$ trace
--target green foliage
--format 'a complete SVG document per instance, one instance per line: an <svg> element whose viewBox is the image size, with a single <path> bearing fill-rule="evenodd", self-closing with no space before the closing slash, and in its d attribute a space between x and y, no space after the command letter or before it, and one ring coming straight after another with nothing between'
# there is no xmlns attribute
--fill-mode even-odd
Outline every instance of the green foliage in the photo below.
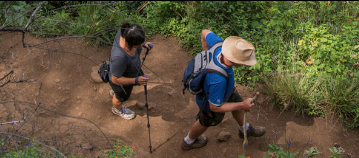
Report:
<svg viewBox="0 0 359 158"><path fill-rule="evenodd" d="M358 27L359 21L357 17L359 2L355 1L230 1L152 1L141 10L136 11L145 1L98 2L94 1L51 1L44 4L37 15L36 22L30 25L30 29L35 32L58 34L64 34L93 35L107 43L111 43L118 29L123 22L138 23L145 29L147 36L159 33L168 36L173 35L178 39L182 47L186 49L190 55L194 55L202 50L200 38L201 30L208 29L214 32L223 39L229 36L240 36L255 45L257 64L250 67L234 67L235 82L253 89L258 83L267 83L267 91L273 102L282 108L287 107L299 112L317 116L325 116L327 109L333 110L342 117L342 120L347 127L352 128L359 127L358 118L358 111L353 106L358 103L353 100L358 99L357 81L359 77L358 67L359 63L359 50ZM24 2L20 1L13 4L8 11L1 10L5 14L0 20L3 23L16 20L11 26L23 25L29 14L14 20L26 11L37 6L38 2ZM85 39L96 46L103 43L93 38ZM0 2L2 8L8 7L10 3L6 2ZM348 93L341 87L352 88Z"/></svg>
<svg viewBox="0 0 359 158"><path fill-rule="evenodd" d="M21 26L23 25L26 18L25 13L26 13L28 8L25 2L26 1L15 1L10 7L9 5L10 3L3 1L1 1L0 4L1 9L0 10L3 14L4 13L0 20L1 24L5 24L4 23L14 27ZM6 11L5 8L8 8Z"/></svg>
<svg viewBox="0 0 359 158"><path fill-rule="evenodd" d="M283 148L278 146L279 145L273 144L269 144L269 148L271 148L267 151L268 155L271 155L271 157L284 158L290 158L295 157L298 155L294 153L288 153L283 150ZM267 158L266 156L265 158Z"/></svg>
<svg viewBox="0 0 359 158"><path fill-rule="evenodd" d="M298 153L293 153L294 151L291 152L290 149L291 145L292 147L291 140L289 139L287 139L286 130L285 131L285 137L284 135L285 141L284 139L285 146L284 148L276 144L276 143L268 144L269 150L267 152L267 156L263 157L265 158L269 157L268 158L272 157L281 158L286 158L299 157L296 155L299 155L302 150L297 154ZM275 141L277 142L277 132L273 133L275 134L276 139ZM305 145L309 144L309 140L308 143ZM303 149L305 147L304 145Z"/></svg>
<svg viewBox="0 0 359 158"><path fill-rule="evenodd" d="M106 157L113 158L118 156L120 158L126 157L130 157L130 156L134 155L133 150L131 147L126 146L122 146L121 144L121 140L118 140L116 144L114 146L115 149L113 150L108 150L108 152L104 155L101 157Z"/></svg>
<svg viewBox="0 0 359 158"><path fill-rule="evenodd" d="M39 25L31 26L30 29L35 31L35 30L39 29L40 31L40 32L56 34L63 34L68 33L69 27L69 23L71 16L70 18L70 13L68 13L64 10L60 10L60 11L53 13L52 15L45 18L37 19L37 21Z"/></svg>
<svg viewBox="0 0 359 158"><path fill-rule="evenodd" d="M311 158L321 153L318 151L316 146L312 146L314 147L309 148L309 150L305 150L303 156L306 158Z"/></svg>
<svg viewBox="0 0 359 158"><path fill-rule="evenodd" d="M321 98L316 102L326 105L336 113L342 117L343 124L348 128L351 129L359 127L358 113L359 97L359 79L354 78L349 80L346 78L337 78L336 76L326 75L324 77L326 79L320 88L322 98Z"/></svg>
<svg viewBox="0 0 359 158"><path fill-rule="evenodd" d="M13 158L32 157L62 157L60 154L54 151L44 147L37 143L33 143L27 140L23 141L19 140L15 146L11 141L10 143L6 143L4 142L4 138L0 138L0 144L2 151L1 149L0 157L2 158L6 158L10 157ZM78 155L76 155L71 156L74 157Z"/></svg>
<svg viewBox="0 0 359 158"><path fill-rule="evenodd" d="M330 156L330 158L340 158L341 155L344 154L344 150L340 147L339 148L335 147L331 148L328 149L332 152L333 156Z"/></svg>
<svg viewBox="0 0 359 158"><path fill-rule="evenodd" d="M44 147L40 144L31 142L32 141L24 140L20 140L16 139L16 145L12 144L14 143L10 141L4 142L4 138L0 138L0 158L5 158L12 157L16 158L29 157L62 157L59 153L52 150L48 148ZM117 156L120 158L129 157L133 155L134 155L133 150L133 149L127 146L122 146L119 139L116 144L114 146L115 150L108 150L107 153L102 156L102 157L106 157L113 158ZM71 154L71 155L67 157L76 158L82 158L82 156L79 156L75 154ZM56 146L56 140L52 143ZM45 142L45 141L40 140L40 142L46 143ZM36 138L33 139L36 140ZM102 150L101 147L100 150Z"/></svg>
<svg viewBox="0 0 359 158"><path fill-rule="evenodd" d="M263 81L266 85L264 91L272 101L272 105L279 105L283 106L288 109L292 109L303 114L305 113L308 108L312 110L316 110L318 109L309 108L315 105L313 100L311 99L315 99L313 94L317 92L317 87L321 84L321 80L312 72L306 72L303 70L295 71L297 70L289 69L283 70L281 66L279 66L276 72L266 75L262 78Z"/></svg>

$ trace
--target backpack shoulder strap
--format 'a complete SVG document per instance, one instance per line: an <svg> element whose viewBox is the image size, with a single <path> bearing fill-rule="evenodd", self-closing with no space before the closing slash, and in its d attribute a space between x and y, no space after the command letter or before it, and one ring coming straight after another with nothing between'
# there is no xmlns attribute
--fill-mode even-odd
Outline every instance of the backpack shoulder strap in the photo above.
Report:
<svg viewBox="0 0 359 158"><path fill-rule="evenodd" d="M209 62L206 67L207 71L207 73L209 72L213 72L218 74L224 77L224 79L225 77L228 83L229 80L228 75L226 71L224 69L213 62L214 57L214 53L216 49L222 46L223 42L224 41L219 41L213 45L207 52L207 55L208 57L210 53L211 55L211 59L209 59Z"/></svg>

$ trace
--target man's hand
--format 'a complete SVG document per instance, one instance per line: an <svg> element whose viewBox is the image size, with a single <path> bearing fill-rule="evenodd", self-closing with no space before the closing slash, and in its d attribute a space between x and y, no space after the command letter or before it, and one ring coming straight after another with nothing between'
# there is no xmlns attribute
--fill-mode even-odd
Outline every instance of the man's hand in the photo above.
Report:
<svg viewBox="0 0 359 158"><path fill-rule="evenodd" d="M251 98L247 98L247 99L243 101L244 106L243 104L242 108L245 112L249 112L254 105L254 103L250 103L250 101L253 99Z"/></svg>

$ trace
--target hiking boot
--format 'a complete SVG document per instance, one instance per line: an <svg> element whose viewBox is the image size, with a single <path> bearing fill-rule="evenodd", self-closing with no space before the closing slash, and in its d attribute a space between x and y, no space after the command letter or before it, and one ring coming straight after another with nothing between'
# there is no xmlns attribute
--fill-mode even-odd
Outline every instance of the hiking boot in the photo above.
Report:
<svg viewBox="0 0 359 158"><path fill-rule="evenodd" d="M136 117L134 116L136 116L134 111L128 109L124 106L121 106L121 109L119 110L113 107L112 106L112 111L114 114L119 116L126 120L130 120L134 118Z"/></svg>
<svg viewBox="0 0 359 158"><path fill-rule="evenodd" d="M110 90L109 94L112 99L115 93L113 90Z"/></svg>
<svg viewBox="0 0 359 158"><path fill-rule="evenodd" d="M182 144L181 146L183 150L188 150L193 149L200 148L206 145L208 141L208 137L204 135L202 135L197 138L195 140L192 144L188 144L183 140Z"/></svg>
<svg viewBox="0 0 359 158"><path fill-rule="evenodd" d="M253 126L251 125L253 124L249 124L249 126L247 130L247 138L252 136L254 137L258 137L263 136L266 132L266 131L265 127ZM245 133L241 132L242 131L238 129L239 131L239 136L242 140L244 138L244 134Z"/></svg>

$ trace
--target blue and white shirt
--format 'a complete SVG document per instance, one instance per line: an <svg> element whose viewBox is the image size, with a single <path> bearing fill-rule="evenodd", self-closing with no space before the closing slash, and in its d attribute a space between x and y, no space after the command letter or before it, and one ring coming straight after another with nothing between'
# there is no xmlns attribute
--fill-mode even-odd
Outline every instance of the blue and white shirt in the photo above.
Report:
<svg viewBox="0 0 359 158"><path fill-rule="evenodd" d="M218 58L221 53L222 49L222 47L220 47L215 50L213 59L216 64L223 68L228 73L229 83L228 85L227 83L227 79L222 76L218 74L214 73L208 73L205 78L204 85L204 90L206 94L206 99L207 97L209 99L204 101L206 102L203 104L204 97L200 95L196 95L196 101L197 105L201 108L202 105L206 105L203 108L204 111L211 111L209 107L209 102L214 105L219 107L220 106L225 102L227 102L229 98L234 87L234 75L233 68L222 64L218 61ZM209 45L209 49L217 42L222 40L221 38L214 33L210 32L206 35L205 39L208 45Z"/></svg>

